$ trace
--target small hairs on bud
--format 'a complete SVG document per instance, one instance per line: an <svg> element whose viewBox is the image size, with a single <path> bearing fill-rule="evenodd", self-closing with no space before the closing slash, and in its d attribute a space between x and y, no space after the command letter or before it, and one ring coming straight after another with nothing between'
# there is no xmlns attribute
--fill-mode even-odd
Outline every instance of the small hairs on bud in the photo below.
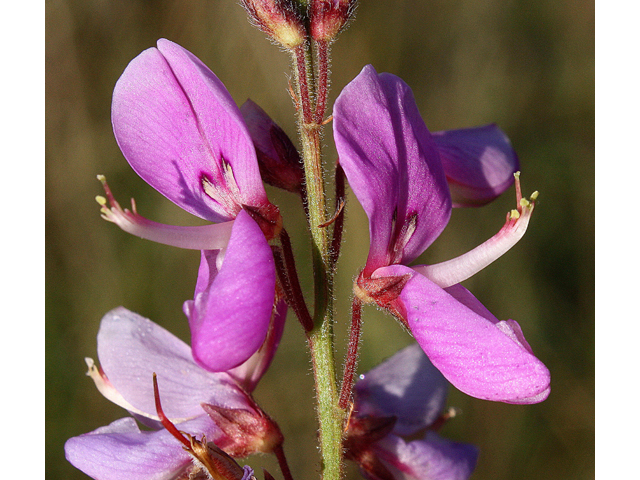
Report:
<svg viewBox="0 0 640 480"><path fill-rule="evenodd" d="M308 10L311 37L315 40L329 42L333 41L336 37L345 27L354 14L357 4L357 0L310 0Z"/></svg>
<svg viewBox="0 0 640 480"><path fill-rule="evenodd" d="M303 20L295 0L241 0L241 4L248 14L252 23L259 29L265 33L275 41L287 49L293 49L301 44L305 41L307 36Z"/></svg>

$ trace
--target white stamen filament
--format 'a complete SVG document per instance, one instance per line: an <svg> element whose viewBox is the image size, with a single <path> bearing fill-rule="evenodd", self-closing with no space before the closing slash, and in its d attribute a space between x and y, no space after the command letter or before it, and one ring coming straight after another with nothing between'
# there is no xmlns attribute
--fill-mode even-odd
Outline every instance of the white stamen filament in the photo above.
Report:
<svg viewBox="0 0 640 480"><path fill-rule="evenodd" d="M534 208L534 203L521 198L518 210L514 210L508 214L506 223L497 234L477 247L466 253L451 260L432 265L423 265L410 267L414 270L427 278L441 287L446 288L461 282L469 278L486 267L505 253L521 239L525 233ZM537 196L537 192L530 197L533 201Z"/></svg>
<svg viewBox="0 0 640 480"><path fill-rule="evenodd" d="M161 224L147 219L139 215L136 210L135 203L132 198L132 210L122 208L113 196L103 176L99 176L108 198L100 196L96 197L96 201L101 205L101 216L106 220L116 224L123 230L138 237L163 244L186 249L203 250L211 250L225 248L230 238L233 221L201 226L177 226Z"/></svg>

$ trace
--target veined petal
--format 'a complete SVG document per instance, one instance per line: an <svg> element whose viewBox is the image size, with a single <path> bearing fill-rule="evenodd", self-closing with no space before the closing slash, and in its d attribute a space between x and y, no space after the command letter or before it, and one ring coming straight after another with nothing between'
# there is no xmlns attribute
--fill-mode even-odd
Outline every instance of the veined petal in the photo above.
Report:
<svg viewBox="0 0 640 480"><path fill-rule="evenodd" d="M454 207L461 207L480 206L490 202L506 190L513 182L513 174L519 170L519 163L518 158L506 134L495 124L478 127L436 132L433 133L433 138L438 148L451 193Z"/></svg>
<svg viewBox="0 0 640 480"><path fill-rule="evenodd" d="M268 203L258 168L254 147L238 108L220 80L195 56L175 43L160 39L157 48L145 50L128 65L115 87L112 106L112 123L118 144L133 169L148 183L183 209L213 222L219 222L233 219L243 205L258 207Z"/></svg>
<svg viewBox="0 0 640 480"><path fill-rule="evenodd" d="M133 418L126 417L86 434L71 438L65 444L65 452L67 460L86 474L98 480L171 480L191 464L191 456L183 449L181 444L166 430L152 431L141 431ZM218 431L212 420L205 414L191 421L176 424L180 430L200 436L204 434L211 440L215 439Z"/></svg>
<svg viewBox="0 0 640 480"><path fill-rule="evenodd" d="M367 214L370 226L370 250L364 274L368 275L378 267L396 263L409 263L424 251L444 229L450 217L451 203L449 190L436 146L420 115L411 90L400 78L390 74L378 74L370 64L351 82L344 88L335 103L333 116L334 136L340 161L351 187Z"/></svg>
<svg viewBox="0 0 640 480"><path fill-rule="evenodd" d="M526 339L519 324L514 320L501 321L496 317L477 300L475 296L460 284L449 287L444 290L461 303L479 315L494 323L496 327L524 349L533 355L533 351ZM550 386L536 396L521 399L520 401L514 401L510 403L534 404L544 401L548 396L550 392Z"/></svg>
<svg viewBox="0 0 640 480"><path fill-rule="evenodd" d="M206 259L202 262L194 301L186 302L184 308L190 322L193 354L197 364L210 371L226 371L243 363L259 349L267 336L275 295L275 269L272 252L259 226L246 212L241 211L236 219L221 268ZM218 268L217 274L212 271Z"/></svg>
<svg viewBox="0 0 640 480"><path fill-rule="evenodd" d="M466 253L453 259L433 265L422 265L411 267L416 271L438 285L444 288L460 283L486 267L499 258L515 245L524 235L534 209L537 192L533 193L531 201L518 197L518 209L509 212L505 223L498 233L477 247ZM519 190L519 183L516 188Z"/></svg>
<svg viewBox="0 0 640 480"><path fill-rule="evenodd" d="M394 415L397 419L393 432L399 435L410 435L432 424L444 409L449 384L439 371L433 365L417 343L405 348L360 377L355 386L356 398L355 410L359 416L368 415L381 417Z"/></svg>
<svg viewBox="0 0 640 480"><path fill-rule="evenodd" d="M509 403L536 403L545 399L549 394L550 375L548 369L519 341L512 339L518 335L505 334L504 329L468 307L422 275L415 274L404 287L399 297L406 311L406 319L412 334L433 363L456 388L476 398ZM392 266L375 271L375 277L401 275L412 272L407 266Z"/></svg>
<svg viewBox="0 0 640 480"><path fill-rule="evenodd" d="M266 339L260 349L241 365L232 369L227 372L249 393L254 390L257 384L268 368L274 356L284 331L284 327L288 309L285 301L282 299L278 301L274 307Z"/></svg>
<svg viewBox="0 0 640 480"><path fill-rule="evenodd" d="M225 373L213 373L205 371L194 362L189 346L163 328L143 317L120 307L109 312L102 320L98 337L98 354L102 368L108 380L123 399L135 408L135 413L157 420L155 401L153 389L153 373L157 373L163 407L167 416L175 423L202 415L201 403L205 402L228 408L246 408L248 404L246 397L232 377Z"/></svg>
<svg viewBox="0 0 640 480"><path fill-rule="evenodd" d="M374 444L373 450L394 474L395 480L467 480L472 474L476 464L479 451L474 445L450 441L442 438L433 432L427 432L424 439L407 442L394 435L388 436Z"/></svg>

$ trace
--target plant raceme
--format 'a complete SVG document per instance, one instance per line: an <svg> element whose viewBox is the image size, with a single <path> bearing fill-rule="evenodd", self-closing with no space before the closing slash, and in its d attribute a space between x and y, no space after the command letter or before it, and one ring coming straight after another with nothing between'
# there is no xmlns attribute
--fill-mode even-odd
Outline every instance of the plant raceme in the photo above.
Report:
<svg viewBox="0 0 640 480"><path fill-rule="evenodd" d="M163 225L139 215L134 200L130 210L121 208L102 175L105 196L97 197L103 217L131 234L166 245L202 251L194 296L183 304L191 332L191 347L146 318L120 307L103 317L98 335L99 368L88 358L89 374L103 396L125 409L132 415L67 441L64 451L70 463L97 480L254 480L253 470L234 461L255 453L275 453L284 480L293 480L282 447L284 438L278 426L251 396L275 355L289 306L302 324L314 374L323 480L343 479L343 457L355 462L368 480L467 480L475 468L479 450L472 445L446 440L437 433L456 410L444 411L448 382L474 398L518 404L542 402L550 393L550 372L534 354L515 320L499 321L460 283L500 257L524 236L538 196L522 199L519 180L519 161L506 135L495 125L430 133L420 115L410 87L399 78L367 66L341 91L327 120L330 46L352 18L356 0L242 0L252 22L291 54L293 74L290 86L298 120L300 151L267 113L249 99L239 109L220 80L194 54L164 38L131 61L115 86L112 105L113 132L123 155L143 180L184 210L211 223L200 226ZM333 324L334 277L342 239L345 201L345 177L368 217L370 245L367 261L354 282L351 336L341 386L337 385ZM515 183L517 205L497 234L470 252L448 261L431 265L411 265L445 229L454 207L479 207L493 200ZM364 375L354 385L362 307L367 302L391 312L417 341ZM268 200L263 183L295 193L302 202L310 233L314 286L314 311L311 315L297 275L292 247L279 209ZM338 158L335 174L335 214L327 214L321 130L331 119Z"/></svg>

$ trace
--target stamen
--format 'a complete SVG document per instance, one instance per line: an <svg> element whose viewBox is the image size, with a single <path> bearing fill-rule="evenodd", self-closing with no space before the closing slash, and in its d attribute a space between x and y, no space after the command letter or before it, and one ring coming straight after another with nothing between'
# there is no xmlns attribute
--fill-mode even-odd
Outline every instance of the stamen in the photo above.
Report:
<svg viewBox="0 0 640 480"><path fill-rule="evenodd" d="M449 407L446 411L441 414L427 429L437 432L451 419L454 418L461 413L460 410L454 407Z"/></svg>
<svg viewBox="0 0 640 480"><path fill-rule="evenodd" d="M225 248L230 238L233 221L201 226L175 226L162 224L146 219L138 214L134 199L131 200L132 209L123 209L115 199L103 175L98 175L98 179L102 182L107 197L96 196L96 201L101 206L100 210L102 218L119 226L122 230L139 237L159 243L186 249L203 250L213 250Z"/></svg>
<svg viewBox="0 0 640 480"><path fill-rule="evenodd" d="M472 250L454 259L432 265L423 265L411 267L417 272L423 275L441 287L446 288L466 280L490 264L504 254L520 240L525 233L535 205L538 195L537 191L532 194L529 200L522 198L519 177L519 171L515 175L515 183L517 208L507 214L506 223L496 235Z"/></svg>

